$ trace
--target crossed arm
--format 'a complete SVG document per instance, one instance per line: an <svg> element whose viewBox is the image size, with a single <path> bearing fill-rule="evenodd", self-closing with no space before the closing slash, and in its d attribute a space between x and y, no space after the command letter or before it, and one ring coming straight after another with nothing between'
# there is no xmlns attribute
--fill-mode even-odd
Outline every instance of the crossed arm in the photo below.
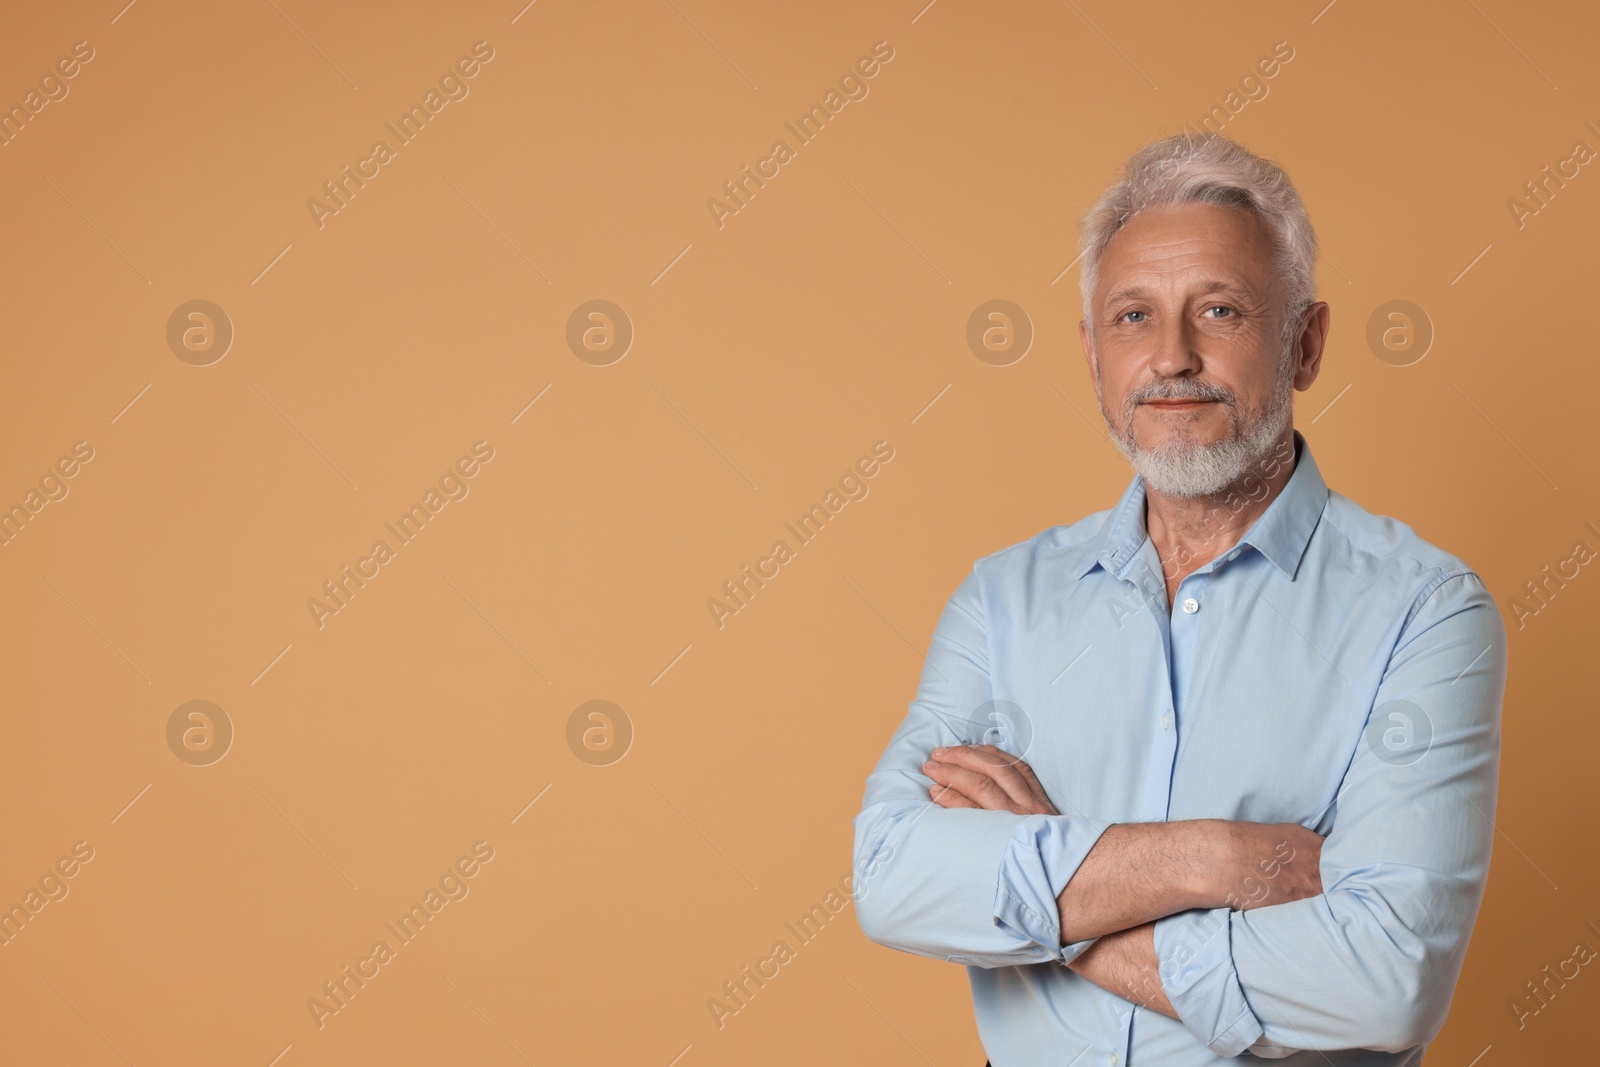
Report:
<svg viewBox="0 0 1600 1067"><path fill-rule="evenodd" d="M1100 987L1147 1008L1178 1019L1160 981L1154 938L1154 920L1195 908L1249 909L1321 894L1319 861L1323 837L1297 824L1267 824L1210 820L1116 824L1105 830L1056 899L1062 944L1098 939L1067 966ZM933 780L929 797L941 807L1008 811L1020 815L1059 815L1031 768L1023 761L991 745L935 747L921 771Z"/></svg>
<svg viewBox="0 0 1600 1067"><path fill-rule="evenodd" d="M1384 728L1387 707L1404 705L1430 728L1425 758L1412 762L1388 761L1369 736L1355 746L1326 841L1304 827L1205 820L1119 825L1073 810L1060 815L1024 763L972 744L985 725L969 717L993 699L983 594L976 570L953 595L936 629L916 699L870 777L855 831L857 917L869 939L901 950L984 968L1053 962L1130 1001L1177 1018L1218 1056L1283 1055L1294 1049L1407 1049L1429 1041L1443 1024L1482 894L1491 846L1507 636L1494 601L1475 574L1449 575L1420 595L1378 678L1370 728Z"/></svg>

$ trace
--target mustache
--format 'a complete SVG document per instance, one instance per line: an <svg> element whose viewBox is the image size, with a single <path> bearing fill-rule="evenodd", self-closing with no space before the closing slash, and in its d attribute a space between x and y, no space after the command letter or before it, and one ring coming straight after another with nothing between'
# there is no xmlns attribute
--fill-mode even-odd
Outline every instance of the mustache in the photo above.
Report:
<svg viewBox="0 0 1600 1067"><path fill-rule="evenodd" d="M1126 400L1130 409L1151 400L1177 400L1218 401L1233 405L1236 398L1231 392L1219 385L1190 378L1156 379L1132 391Z"/></svg>

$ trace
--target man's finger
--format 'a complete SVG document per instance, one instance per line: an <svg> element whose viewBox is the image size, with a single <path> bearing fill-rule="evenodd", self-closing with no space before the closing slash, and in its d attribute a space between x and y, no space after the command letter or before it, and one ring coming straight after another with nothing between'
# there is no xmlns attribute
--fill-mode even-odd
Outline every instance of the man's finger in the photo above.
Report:
<svg viewBox="0 0 1600 1067"><path fill-rule="evenodd" d="M972 808L977 809L981 807L953 787L936 783L929 788L930 798L936 803L945 808Z"/></svg>
<svg viewBox="0 0 1600 1067"><path fill-rule="evenodd" d="M1030 765L1020 758L996 746L987 744L979 746L970 746L969 750L999 766L1005 766L1013 768L1031 783L1038 785L1038 780ZM1044 792L1040 785L1040 793Z"/></svg>
<svg viewBox="0 0 1600 1067"><path fill-rule="evenodd" d="M936 759L959 760L968 765L982 764L999 770L1004 769L1015 770L1029 778L1033 778L1032 769L1022 759L993 745L963 745L934 750L930 757Z"/></svg>
<svg viewBox="0 0 1600 1067"><path fill-rule="evenodd" d="M999 784L981 769L974 769L958 763L931 760L923 765L923 773L940 785L953 786L982 808L989 810L1015 810L1016 806L1026 804L1015 799Z"/></svg>
<svg viewBox="0 0 1600 1067"><path fill-rule="evenodd" d="M986 744L975 746L962 746L969 752L979 758L987 761L996 767L1005 767L1016 771L1036 792L1039 797L1045 797L1045 791L1030 765L1022 759L996 746Z"/></svg>
<svg viewBox="0 0 1600 1067"><path fill-rule="evenodd" d="M1040 797L1047 797L1046 792L1030 765L1016 757L1007 757L1013 762L1015 767Z"/></svg>
<svg viewBox="0 0 1600 1067"><path fill-rule="evenodd" d="M932 753L929 758L937 765L957 766L988 778L1014 803L1030 810L1047 799L1040 788L1036 793L1033 786L1016 768L1021 761L987 745L987 752L978 747L957 746Z"/></svg>

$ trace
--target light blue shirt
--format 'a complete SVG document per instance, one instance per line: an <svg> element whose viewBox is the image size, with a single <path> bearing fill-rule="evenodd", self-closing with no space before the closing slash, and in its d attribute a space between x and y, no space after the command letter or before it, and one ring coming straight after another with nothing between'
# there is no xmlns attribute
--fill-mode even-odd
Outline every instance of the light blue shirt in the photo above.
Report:
<svg viewBox="0 0 1600 1067"><path fill-rule="evenodd" d="M1136 476L1116 506L977 560L938 620L915 699L868 781L854 837L856 915L869 938L892 948L967 965L981 1039L995 1067L1184 1067L1264 1055L1288 1065L1412 1065L1443 1024L1483 893L1492 843L1507 646L1504 623L1482 579L1397 520L1371 514L1326 485L1300 432L1290 481L1236 545L1182 580L1169 615L1162 564L1144 526L1144 481ZM1154 932L1162 985L1181 1022L1102 990L1065 966L1093 941L1061 945L1056 898L1109 824L1201 818L1299 824L1327 835L1321 856L1322 896L1249 910L1195 909L1158 920ZM920 769L934 747L993 742L1028 762L1061 815L939 808ZM1259 885L1241 884L1240 899L1258 898Z"/></svg>

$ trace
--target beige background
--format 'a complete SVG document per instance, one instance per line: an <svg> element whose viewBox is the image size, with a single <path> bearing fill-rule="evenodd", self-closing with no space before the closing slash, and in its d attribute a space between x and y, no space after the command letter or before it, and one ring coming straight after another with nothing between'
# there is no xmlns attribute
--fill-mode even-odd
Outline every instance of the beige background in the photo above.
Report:
<svg viewBox="0 0 1600 1067"><path fill-rule="evenodd" d="M910 700L933 621L973 559L1114 502L1132 472L1104 440L1077 340L1076 219L1134 148L1204 117L1281 40L1295 55L1223 129L1292 173L1324 241L1318 280L1334 314L1325 371L1296 411L1330 485L1468 560L1502 600L1513 642L1494 870L1453 1010L1430 1064L1573 1062L1593 1054L1600 977L1584 970L1519 1029L1510 1001L1582 941L1600 949L1600 870L1593 851L1596 609L1600 575L1588 565L1519 629L1511 600L1600 526L1593 308L1600 177L1585 167L1519 228L1507 201L1583 142L1600 150L1599 19L1588 4L1168 3L728 3L345 5L115 1L13 7L0 40L0 103L19 102L78 40L95 54L0 152L5 387L0 397L0 506L19 502L78 440L94 455L0 552L2 903L19 902L79 840L95 854L0 952L7 1063L308 1065L356 1063L982 1063L962 969L873 946L843 911L721 1030L706 1004L846 874L863 781ZM871 487L719 630L705 604L879 439L896 450ZM479 840L495 858L321 1030L306 1005ZM454 501L319 630L306 606L480 439L495 451ZM853 101L720 230L706 205L880 40L895 53ZM306 205L479 40L495 57L321 229ZM967 317L991 298L1017 302L1037 333L1024 359L996 368L967 349ZM593 367L567 348L568 316L594 298L623 307L637 334L621 361ZM1394 367L1366 344L1367 319L1391 299L1416 302L1437 331L1424 359ZM588 699L615 701L635 731L625 759L594 767L568 749L568 718ZM222 360L195 367L167 347L168 317L194 298L220 305L237 334ZM220 762L189 766L167 746L168 718L196 698L222 707L236 734Z"/></svg>

